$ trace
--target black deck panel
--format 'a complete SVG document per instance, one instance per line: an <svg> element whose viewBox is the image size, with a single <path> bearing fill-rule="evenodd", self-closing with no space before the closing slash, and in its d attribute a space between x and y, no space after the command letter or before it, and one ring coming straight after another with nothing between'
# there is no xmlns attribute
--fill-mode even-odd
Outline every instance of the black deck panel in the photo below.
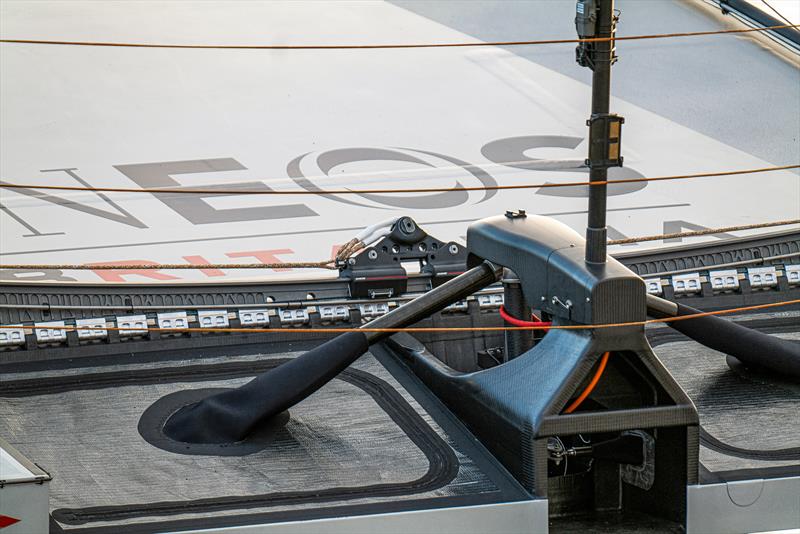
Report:
<svg viewBox="0 0 800 534"><path fill-rule="evenodd" d="M263 450L243 456L199 456L166 452L147 443L136 429L142 413L157 399L181 389L233 387L297 353L258 354L262 346L210 349L199 358L185 359L178 352L137 362L137 355L110 356L102 366L25 370L19 367L5 375L0 388L0 434L53 474L50 505L55 529L70 532L120 531L145 532L302 519L523 500L529 497L497 463L466 432L457 421L384 354L367 354L324 388L290 410L290 421Z"/></svg>
<svg viewBox="0 0 800 534"><path fill-rule="evenodd" d="M702 346L669 327L650 328L648 335L656 353L694 402L699 412L701 425L700 441L701 483L707 483L754 478L769 478L800 475L800 427L797 423L800 410L800 386L778 376L737 372L727 364L725 355ZM737 322L755 329L800 343L800 316L795 312L775 312L736 317Z"/></svg>

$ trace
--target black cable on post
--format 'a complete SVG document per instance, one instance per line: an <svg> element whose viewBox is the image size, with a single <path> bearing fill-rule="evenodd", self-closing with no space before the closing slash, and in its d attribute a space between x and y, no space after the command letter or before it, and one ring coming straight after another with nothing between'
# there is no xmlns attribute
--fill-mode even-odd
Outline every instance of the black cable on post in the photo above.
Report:
<svg viewBox="0 0 800 534"><path fill-rule="evenodd" d="M586 262L604 263L606 259L606 243L607 239L606 218L607 186L603 185L589 186L588 222L586 237ZM611 68L614 46L612 41L596 42L595 62L592 84L592 116L608 114L610 103ZM600 0L598 12L597 37L610 37L612 32L613 16L613 0ZM590 128L590 182L603 182L607 180L607 167L594 165L591 159L592 149L599 141L603 133L594 128Z"/></svg>
<svg viewBox="0 0 800 534"><path fill-rule="evenodd" d="M607 246L606 211L608 167L622 166L621 147L621 130L622 118L609 113L610 102L611 68L616 59L613 37L615 32L614 0L578 0L576 7L576 28L580 38L598 38L597 42L584 42L579 45L576 52L576 60L581 65L591 68L593 72L592 91L592 115L587 123L589 127L589 156L586 162L590 169L590 179L585 258L588 263L602 263L606 262Z"/></svg>

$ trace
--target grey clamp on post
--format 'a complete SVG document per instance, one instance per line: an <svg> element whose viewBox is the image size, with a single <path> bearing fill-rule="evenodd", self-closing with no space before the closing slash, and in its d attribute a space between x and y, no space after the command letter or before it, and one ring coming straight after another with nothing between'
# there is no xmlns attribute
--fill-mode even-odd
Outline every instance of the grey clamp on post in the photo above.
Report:
<svg viewBox="0 0 800 534"><path fill-rule="evenodd" d="M641 510L679 522L684 522L686 485L697 482L698 456L698 414L693 404L650 349L641 324L622 327L550 330L536 346L514 359L490 369L461 374L445 366L410 336L402 335L391 338L416 374L453 410L527 488L537 496L547 497L553 469L553 442L568 443L574 439L599 441L646 435L652 449L646 466L623 465L595 457L590 471L595 483L575 487L572 497L559 490L558 499L588 498L598 509L615 508ZM554 325L591 325L643 321L646 317L646 292L643 280L611 257L604 263L589 263L584 260L584 238L555 219L513 212L473 223L467 232L468 266L486 260L517 273L526 301L551 315ZM563 413L585 389L596 372L598 361L608 351L607 365L597 385L573 413Z"/></svg>

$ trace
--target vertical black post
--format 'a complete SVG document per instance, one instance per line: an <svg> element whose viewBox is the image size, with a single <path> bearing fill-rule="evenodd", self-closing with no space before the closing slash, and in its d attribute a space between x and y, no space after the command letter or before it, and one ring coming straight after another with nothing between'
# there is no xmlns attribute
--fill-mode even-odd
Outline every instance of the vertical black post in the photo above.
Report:
<svg viewBox="0 0 800 534"><path fill-rule="evenodd" d="M603 184L589 186L588 223L586 233L585 261L595 263L602 263L606 261L607 247L606 212L607 186ZM592 96L592 118L608 116L610 103L611 67L614 60L614 42L609 40L604 40L593 43L592 61L593 65ZM594 120L590 120L589 158L590 170L590 182L606 182L608 173L607 165L592 156L604 153L603 147L607 146L608 128L594 127ZM614 30L614 0L597 0L597 20L595 37L605 39L612 37Z"/></svg>
<svg viewBox="0 0 800 534"><path fill-rule="evenodd" d="M504 308L511 316L525 320L529 320L531 316L531 309L525 299L520 281L515 272L505 268L501 281L504 288ZM534 331L526 330L511 330L505 332L504 361L513 359L530 349L534 342Z"/></svg>

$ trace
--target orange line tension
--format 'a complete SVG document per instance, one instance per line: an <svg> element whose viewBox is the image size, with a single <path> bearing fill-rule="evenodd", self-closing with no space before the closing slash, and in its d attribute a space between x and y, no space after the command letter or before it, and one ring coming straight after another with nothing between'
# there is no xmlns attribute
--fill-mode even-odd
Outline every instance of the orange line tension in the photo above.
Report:
<svg viewBox="0 0 800 534"><path fill-rule="evenodd" d="M235 195L322 195L345 194L375 194L430 193L435 192L507 190L585 186L592 186L705 178L710 177L719 177L795 169L800 168L800 164L787 165L750 169L652 177L633 178L591 182L587 181L575 182L462 187L455 189L451 187L394 189L343 189L314 191L302 190L261 190L173 188L142 188L96 187L26 184L0 182L0 188L13 189L29 189L98 192L170 194Z"/></svg>
<svg viewBox="0 0 800 534"><path fill-rule="evenodd" d="M260 45L182 44L70 41L59 40L17 39L0 39L0 43L18 44L82 46L102 47L152 48L175 49L215 49L238 50L335 50L449 48L500 46L516 46L566 44L575 44L585 42L595 42L641 40L751 33L793 28L797 29L798 25L787 24L758 28L732 29L705 31L622 36L607 38L563 39L516 41L474 42L442 43L410 43L326 45Z"/></svg>

